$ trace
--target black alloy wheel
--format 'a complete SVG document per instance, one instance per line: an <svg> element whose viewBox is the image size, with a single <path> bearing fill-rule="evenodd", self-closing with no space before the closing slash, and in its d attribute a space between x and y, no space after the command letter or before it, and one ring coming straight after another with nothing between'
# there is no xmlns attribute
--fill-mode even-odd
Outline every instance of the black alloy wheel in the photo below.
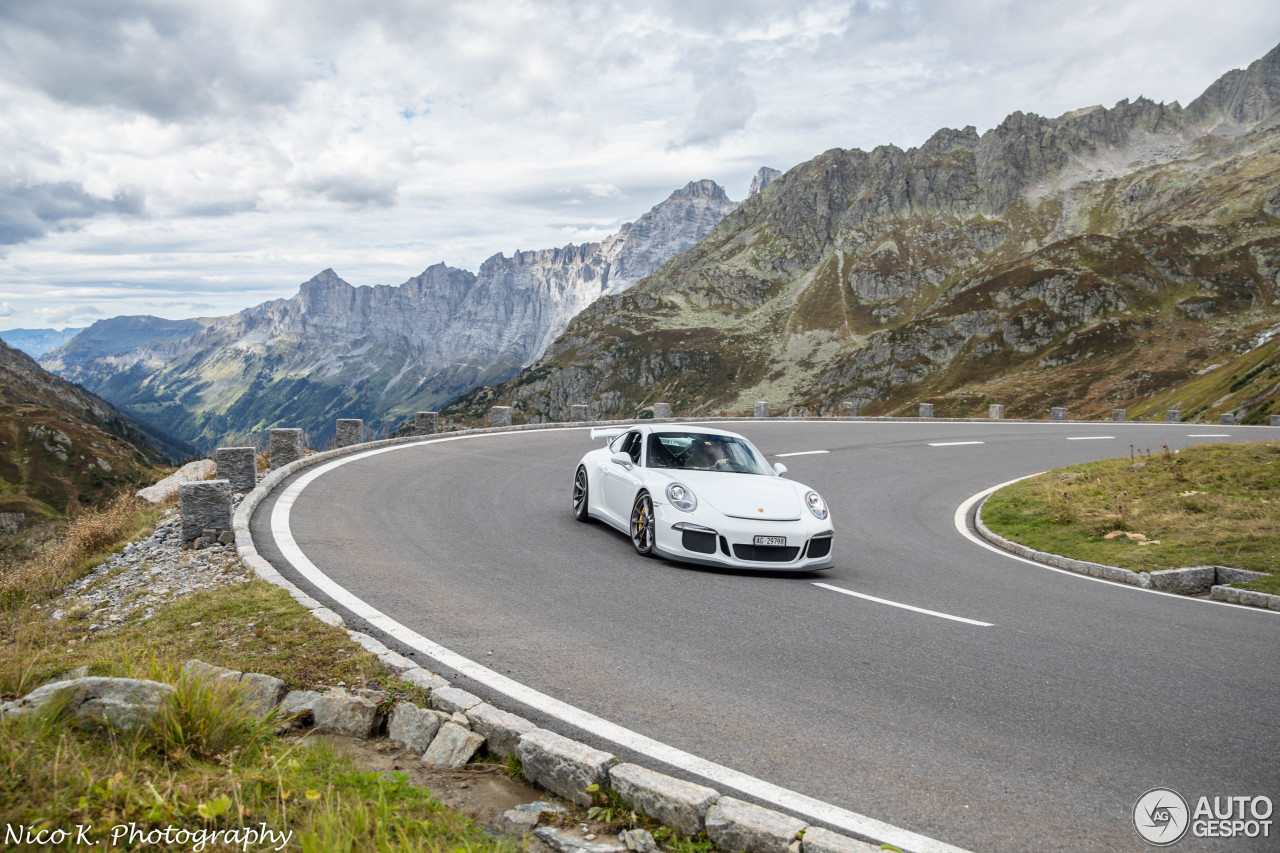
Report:
<svg viewBox="0 0 1280 853"><path fill-rule="evenodd" d="M573 486L573 510L575 518L581 522L590 522L588 499L588 477L585 466L580 466L576 473Z"/></svg>
<svg viewBox="0 0 1280 853"><path fill-rule="evenodd" d="M653 506L649 493L641 493L636 500L631 514L630 525L630 535L633 546L638 554L648 557L653 555L655 542Z"/></svg>

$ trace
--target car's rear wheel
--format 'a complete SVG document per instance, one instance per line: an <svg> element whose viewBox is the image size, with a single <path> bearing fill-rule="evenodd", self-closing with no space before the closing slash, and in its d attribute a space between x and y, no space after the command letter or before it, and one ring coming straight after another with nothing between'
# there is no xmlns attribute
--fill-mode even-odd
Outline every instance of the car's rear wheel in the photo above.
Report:
<svg viewBox="0 0 1280 853"><path fill-rule="evenodd" d="M588 495L588 477L585 466L580 466L576 471L573 487L572 498L574 517L581 522L590 522Z"/></svg>
<svg viewBox="0 0 1280 853"><path fill-rule="evenodd" d="M630 534L632 543L637 553L643 556L652 556L654 552L655 531L654 524L653 506L649 494L642 492L637 498L633 506L630 522Z"/></svg>

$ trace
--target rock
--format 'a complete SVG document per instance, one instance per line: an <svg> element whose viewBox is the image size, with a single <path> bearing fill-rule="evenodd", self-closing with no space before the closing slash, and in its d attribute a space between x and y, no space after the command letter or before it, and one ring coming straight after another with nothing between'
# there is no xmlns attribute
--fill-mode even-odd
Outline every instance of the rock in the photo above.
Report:
<svg viewBox="0 0 1280 853"><path fill-rule="evenodd" d="M421 762L424 766L442 769L454 769L464 766L484 743L484 737L451 721L443 724L423 756Z"/></svg>
<svg viewBox="0 0 1280 853"><path fill-rule="evenodd" d="M820 827L809 827L805 832L801 844L802 853L879 853L882 848L832 832Z"/></svg>
<svg viewBox="0 0 1280 853"><path fill-rule="evenodd" d="M243 673L239 680L242 702L247 710L259 720L265 719L279 704L288 692L286 683L281 679L262 673Z"/></svg>
<svg viewBox="0 0 1280 853"><path fill-rule="evenodd" d="M206 663L196 659L191 659L184 665L183 672L187 677L223 681L236 683L241 679L242 673L234 670Z"/></svg>
<svg viewBox="0 0 1280 853"><path fill-rule="evenodd" d="M540 818L538 814L516 809L509 809L500 815L497 828L503 833L515 835L522 835L531 831L538 826Z"/></svg>
<svg viewBox="0 0 1280 853"><path fill-rule="evenodd" d="M441 676L424 669L417 667L400 673L400 679L431 691L440 688L450 687L449 682Z"/></svg>
<svg viewBox="0 0 1280 853"><path fill-rule="evenodd" d="M656 853L657 849L656 841L648 831L637 828L620 832L619 839L631 853Z"/></svg>
<svg viewBox="0 0 1280 853"><path fill-rule="evenodd" d="M79 725L99 725L123 732L131 732L148 723L159 713L165 701L175 690L171 685L148 680L89 676L72 680L55 682L43 686L24 697L0 706L0 716L19 716L41 710L54 701L66 701L64 713Z"/></svg>
<svg viewBox="0 0 1280 853"><path fill-rule="evenodd" d="M215 450L215 460L218 479L225 479L230 481L232 493L246 494L252 491L256 486L257 464L256 459L257 453L254 447L220 447Z"/></svg>
<svg viewBox="0 0 1280 853"><path fill-rule="evenodd" d="M269 438L269 447L272 470L282 467L302 458L305 452L303 440L302 430L294 428L270 429Z"/></svg>
<svg viewBox="0 0 1280 853"><path fill-rule="evenodd" d="M393 706L388 725L388 738L403 745L407 751L419 755L426 752L442 725L441 721L437 715L412 703L402 701Z"/></svg>
<svg viewBox="0 0 1280 853"><path fill-rule="evenodd" d="M232 526L232 494L229 481L224 480L182 483L179 488L179 510L182 524L181 535L183 541L192 541L198 538L208 538L202 534L207 530L229 530Z"/></svg>
<svg viewBox="0 0 1280 853"><path fill-rule="evenodd" d="M336 447L341 448L358 444L364 442L364 421L360 419L336 419L336 437L335 441Z"/></svg>
<svg viewBox="0 0 1280 853"><path fill-rule="evenodd" d="M567 832L551 827L539 827L533 830L533 835L553 849L562 853L627 853L627 848L622 843L595 843L584 838L579 838Z"/></svg>
<svg viewBox="0 0 1280 853"><path fill-rule="evenodd" d="M335 688L310 702L316 731L346 735L366 739L373 735L378 722L377 705L367 698L350 694L345 689Z"/></svg>
<svg viewBox="0 0 1280 853"><path fill-rule="evenodd" d="M452 687L440 687L432 690L430 700L432 708L448 714L459 713L465 713L470 709L482 703L481 699L466 691Z"/></svg>
<svg viewBox="0 0 1280 853"><path fill-rule="evenodd" d="M314 705L321 697L320 693L313 691L289 691L280 702L279 707L281 716L286 718L297 717L297 721L305 725L312 725L314 721Z"/></svg>
<svg viewBox="0 0 1280 853"><path fill-rule="evenodd" d="M182 483L209 480L216 476L217 467L215 461L208 459L202 459L188 463L169 476L148 487L138 490L135 494L152 503L162 503L176 496Z"/></svg>
<svg viewBox="0 0 1280 853"><path fill-rule="evenodd" d="M632 764L622 763L609 769L610 782L621 800L634 810L644 814L678 830L686 836L693 837L704 831L707 811L722 795L710 788L685 781Z"/></svg>
<svg viewBox="0 0 1280 853"><path fill-rule="evenodd" d="M730 797L723 797L710 810L706 819L706 833L717 846L729 853L788 853L789 845L807 825L801 820Z"/></svg>
<svg viewBox="0 0 1280 853"><path fill-rule="evenodd" d="M527 779L579 805L586 806L591 805L591 797L585 790L592 785L605 786L609 768L618 760L612 755L542 729L536 729L521 736L517 750Z"/></svg>
<svg viewBox="0 0 1280 853"><path fill-rule="evenodd" d="M754 196L762 191L783 174L779 170L768 167L760 167L751 182L748 193L748 197Z"/></svg>
<svg viewBox="0 0 1280 853"><path fill-rule="evenodd" d="M518 756L518 745L521 736L534 730L536 726L531 722L523 718L496 708L486 703L481 703L465 712L471 728L486 739L486 747L489 753L500 757Z"/></svg>

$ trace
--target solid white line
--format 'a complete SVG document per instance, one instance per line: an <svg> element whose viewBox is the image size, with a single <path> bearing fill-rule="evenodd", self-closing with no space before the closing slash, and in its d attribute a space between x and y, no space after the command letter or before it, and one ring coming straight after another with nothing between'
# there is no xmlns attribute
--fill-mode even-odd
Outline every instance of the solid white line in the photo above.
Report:
<svg viewBox="0 0 1280 853"><path fill-rule="evenodd" d="M934 442L930 442L928 446L937 447L957 446L968 445L980 445L986 443L983 441L979 441L975 440L973 441Z"/></svg>
<svg viewBox="0 0 1280 853"><path fill-rule="evenodd" d="M1198 598L1115 582L1069 571L1026 558L1005 550L989 542L968 527L968 516L973 507L997 490L1045 472L1039 472L1002 483L982 491L965 500L956 510L953 519L955 527L960 534L973 543L1001 556L1033 566L1082 580L1107 584L1113 588L1168 597L1195 604L1207 604L1233 608L1238 611L1253 611L1266 614L1277 615L1277 611L1241 606L1209 599Z"/></svg>
<svg viewBox="0 0 1280 853"><path fill-rule="evenodd" d="M813 451L807 451L775 454L776 459L777 458L810 455L825 454L831 452L827 450L815 450Z"/></svg>
<svg viewBox="0 0 1280 853"><path fill-rule="evenodd" d="M825 583L815 582L814 585L829 590L883 604L937 617L982 627L993 627L993 623L989 623L951 615L875 597Z"/></svg>
<svg viewBox="0 0 1280 853"><path fill-rule="evenodd" d="M1231 434L1188 434L1187 438L1188 437L1230 437Z"/></svg>
<svg viewBox="0 0 1280 853"><path fill-rule="evenodd" d="M1091 440L1114 439L1116 436L1080 436L1076 437L1067 437L1067 440Z"/></svg>
<svg viewBox="0 0 1280 853"><path fill-rule="evenodd" d="M804 795L701 758L628 729L528 687L444 647L428 639L386 615L333 581L311 562L295 541L289 524L291 509L304 489L322 475L351 462L371 456L444 441L467 440L468 435L386 447L333 460L301 476L282 492L271 514L271 531L284 558L305 578L339 604L378 629L453 670L505 696L577 728L659 762L675 767L809 818L907 850L925 853L963 853L962 849ZM514 432L492 434L488 437L522 434Z"/></svg>

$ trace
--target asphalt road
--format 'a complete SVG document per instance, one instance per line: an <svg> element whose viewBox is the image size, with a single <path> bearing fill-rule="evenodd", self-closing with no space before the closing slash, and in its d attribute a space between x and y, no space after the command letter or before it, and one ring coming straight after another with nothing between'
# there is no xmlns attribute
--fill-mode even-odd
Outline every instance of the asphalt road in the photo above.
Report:
<svg viewBox="0 0 1280 853"><path fill-rule="evenodd" d="M790 477L818 489L831 508L837 532L834 569L811 575L735 573L639 558L624 536L600 524L582 525L570 516L570 484L576 460L594 445L583 430L514 433L407 448L344 465L307 486L292 509L292 532L303 551L330 578L390 616L438 643L552 696L678 748L850 810L971 850L1146 850L1130 822L1134 801L1152 787L1171 787L1187 798L1263 794L1280 803L1280 615L1150 593L1032 566L986 550L962 537L952 521L957 507L974 493L1007 480L1071 463L1205 441L1276 439L1280 430L1189 425L751 421L732 424L769 456L815 450L829 453L785 457ZM271 499L257 510L252 525L260 552L306 589L270 541ZM1268 841L1183 839L1177 850L1278 850L1277 825ZM887 605L820 587L815 582L990 624L982 627Z"/></svg>

